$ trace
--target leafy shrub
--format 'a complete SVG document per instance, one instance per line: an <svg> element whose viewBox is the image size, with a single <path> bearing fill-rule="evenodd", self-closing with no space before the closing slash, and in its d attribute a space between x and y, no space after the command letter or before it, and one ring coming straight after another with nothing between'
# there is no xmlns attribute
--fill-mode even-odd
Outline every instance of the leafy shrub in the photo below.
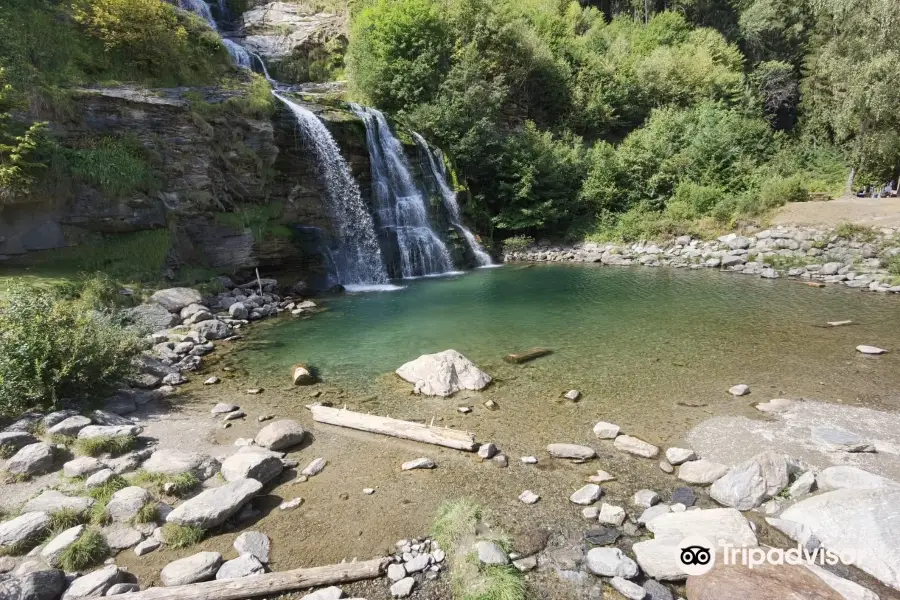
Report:
<svg viewBox="0 0 900 600"><path fill-rule="evenodd" d="M54 300L51 291L20 286L12 289L0 307L0 415L13 416L33 407L50 409L63 399L85 402L102 397L128 376L133 370L132 359L140 352L141 346L138 337L115 323L111 316L93 311L85 311L76 304Z"/></svg>
<svg viewBox="0 0 900 600"><path fill-rule="evenodd" d="M520 252L525 250L534 243L534 239L532 237L519 235L521 236L513 236L504 240L503 245L504 252Z"/></svg>
<svg viewBox="0 0 900 600"><path fill-rule="evenodd" d="M900 277L900 256L894 256L888 261L887 268L888 272L893 276Z"/></svg>
<svg viewBox="0 0 900 600"><path fill-rule="evenodd" d="M44 134L46 123L35 123L24 125L13 122L11 111L16 108L21 108L11 85L6 82L5 70L0 65L0 205L18 202L27 199L38 172L47 166L36 159L47 143Z"/></svg>
<svg viewBox="0 0 900 600"><path fill-rule="evenodd" d="M762 185L759 195L759 206L760 210L766 210L778 207L790 202L804 202L809 200L809 191L804 185L802 179L797 176L784 178L774 178L767 181Z"/></svg>

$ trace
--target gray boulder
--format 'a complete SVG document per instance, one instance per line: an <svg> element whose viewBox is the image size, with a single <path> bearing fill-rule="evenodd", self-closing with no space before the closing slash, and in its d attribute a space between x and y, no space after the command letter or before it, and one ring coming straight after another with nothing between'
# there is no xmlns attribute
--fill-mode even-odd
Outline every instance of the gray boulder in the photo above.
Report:
<svg viewBox="0 0 900 600"><path fill-rule="evenodd" d="M788 486L790 469L786 455L771 451L766 451L732 468L710 487L710 496L720 504L733 507L739 510L749 510L757 507L767 500L775 496Z"/></svg>
<svg viewBox="0 0 900 600"><path fill-rule="evenodd" d="M169 450L161 449L154 452L143 464L143 469L151 473L170 475L174 476L185 473L190 473L202 481L208 479L217 473L221 466L218 460L205 454L186 452L180 452Z"/></svg>
<svg viewBox="0 0 900 600"><path fill-rule="evenodd" d="M47 433L68 436L75 436L82 428L91 424L92 422L90 418L78 415L70 417L51 427Z"/></svg>
<svg viewBox="0 0 900 600"><path fill-rule="evenodd" d="M834 427L826 426L815 426L811 428L811 438L813 442L830 452L847 452L851 453L864 452L876 452L875 445L858 435L845 430Z"/></svg>
<svg viewBox="0 0 900 600"><path fill-rule="evenodd" d="M144 505L151 501L151 496L148 491L143 488L136 486L130 486L116 492L111 498L106 507L107 513L112 520L116 522L124 522L129 521L135 517Z"/></svg>
<svg viewBox="0 0 900 600"><path fill-rule="evenodd" d="M505 565L509 563L509 558L504 550L497 543L492 541L483 540L475 543L475 549L477 553L479 561L483 564L492 565ZM406 571L410 571L409 565ZM425 564L427 565L427 560Z"/></svg>
<svg viewBox="0 0 900 600"><path fill-rule="evenodd" d="M38 443L39 440L29 433L24 431L5 431L0 433L0 449L5 448L11 449L13 451L17 451L26 446Z"/></svg>
<svg viewBox="0 0 900 600"><path fill-rule="evenodd" d="M81 514L87 511L94 503L93 499L84 497L70 496L64 494L56 490L46 490L39 495L27 501L22 508L22 512L41 512L51 514L64 510L69 510Z"/></svg>
<svg viewBox="0 0 900 600"><path fill-rule="evenodd" d="M73 478L89 476L105 468L104 463L94 457L83 456L64 463L63 468L63 474L67 477Z"/></svg>
<svg viewBox="0 0 900 600"><path fill-rule="evenodd" d="M149 331L158 331L170 328L178 324L178 317L170 312L164 307L157 303L153 302L151 303L143 304L127 310L126 313L129 319L142 329Z"/></svg>
<svg viewBox="0 0 900 600"><path fill-rule="evenodd" d="M133 548L143 540L143 536L140 532L133 528L122 524L115 524L102 530L103 535L109 548L114 551L118 551Z"/></svg>
<svg viewBox="0 0 900 600"><path fill-rule="evenodd" d="M202 296L200 292L196 290L188 288L170 288L157 291L150 298L150 302L154 302L160 305L172 313L177 313L189 305L194 304L199 304L202 300Z"/></svg>
<svg viewBox="0 0 900 600"><path fill-rule="evenodd" d="M218 580L241 578L266 572L265 567L257 558L250 554L243 554L237 558L225 562L217 571L215 577Z"/></svg>
<svg viewBox="0 0 900 600"><path fill-rule="evenodd" d="M236 551L241 555L246 554L252 555L262 563L268 563L270 558L270 541L267 535L260 532L252 531L247 531L239 535L235 540L233 546Z"/></svg>
<svg viewBox="0 0 900 600"><path fill-rule="evenodd" d="M32 512L28 513L24 513L17 517L8 521L0 523L0 549L13 547L30 542L34 541L46 530L50 523L50 518L48 514L43 512Z"/></svg>
<svg viewBox="0 0 900 600"><path fill-rule="evenodd" d="M303 440L306 434L305 430L298 422L291 420L282 420L274 422L260 430L255 439L256 445L273 450L283 450L300 444Z"/></svg>
<svg viewBox="0 0 900 600"><path fill-rule="evenodd" d="M277 456L256 452L238 453L228 458L222 463L221 472L226 481L230 482L248 478L256 480L264 484L278 476L284 468L282 460Z"/></svg>
<svg viewBox="0 0 900 600"><path fill-rule="evenodd" d="M123 426L128 427L135 425L132 421L114 412L107 410L98 410L91 412L91 418L97 425L108 426ZM132 401L134 405L141 405L145 404L156 397L156 393L142 391L128 394L128 398ZM121 397L124 391L113 397L115 398Z"/></svg>
<svg viewBox="0 0 900 600"><path fill-rule="evenodd" d="M171 562L161 570L160 577L164 586L168 587L184 585L213 579L222 564L222 555L216 552L199 552L199 553Z"/></svg>
<svg viewBox="0 0 900 600"><path fill-rule="evenodd" d="M244 479L228 483L220 487L207 490L177 506L165 519L169 522L208 529L219 525L235 514L262 489L262 484L254 479Z"/></svg>
<svg viewBox="0 0 900 600"><path fill-rule="evenodd" d="M589 447L573 444L565 444L555 443L547 446L547 451L552 457L580 460L586 460L596 457L596 451Z"/></svg>
<svg viewBox="0 0 900 600"><path fill-rule="evenodd" d="M54 460L54 448L48 444L40 442L22 447L19 451L8 460L6 464L6 469L9 473L17 475L25 475L29 476L45 473L52 469Z"/></svg>
<svg viewBox="0 0 900 600"><path fill-rule="evenodd" d="M685 482L697 485L708 485L713 483L728 472L728 468L726 465L710 461L703 459L683 463L678 472L678 478Z"/></svg>
<svg viewBox="0 0 900 600"><path fill-rule="evenodd" d="M0 582L0 597L4 600L57 600L62 594L67 582L64 572L60 570L51 569L49 570L40 570L16 576Z"/></svg>
<svg viewBox="0 0 900 600"><path fill-rule="evenodd" d="M109 588L120 581L121 573L116 565L110 565L82 576L75 579L63 595L61 600L75 600L83 598L93 598L103 596Z"/></svg>
<svg viewBox="0 0 900 600"><path fill-rule="evenodd" d="M112 596L125 594L139 592L141 587L135 583L119 583L110 587L105 594L105 596Z"/></svg>
<svg viewBox="0 0 900 600"><path fill-rule="evenodd" d="M104 437L120 437L125 436L130 437L134 437L140 434L143 430L140 426L130 425L106 426L96 425L92 425L82 428L77 435L78 439L92 439Z"/></svg>
<svg viewBox="0 0 900 600"><path fill-rule="evenodd" d="M228 311L230 316L234 319L243 320L248 318L249 312L248 308L243 303L239 302L235 302L229 306Z"/></svg>
<svg viewBox="0 0 900 600"><path fill-rule="evenodd" d="M192 329L204 337L209 340L220 340L228 337L233 334L232 328L219 320L211 319L190 325Z"/></svg>
<svg viewBox="0 0 900 600"><path fill-rule="evenodd" d="M586 565L589 571L595 575L607 577L621 577L626 579L630 579L636 577L638 573L638 565L631 559L624 554L620 549L612 547L606 547L602 548L594 548L588 551L585 560Z"/></svg>
<svg viewBox="0 0 900 600"><path fill-rule="evenodd" d="M64 552L82 536L86 530L86 525L79 525L65 530L48 542L41 551L41 556L47 563L50 567L58 567L60 558Z"/></svg>

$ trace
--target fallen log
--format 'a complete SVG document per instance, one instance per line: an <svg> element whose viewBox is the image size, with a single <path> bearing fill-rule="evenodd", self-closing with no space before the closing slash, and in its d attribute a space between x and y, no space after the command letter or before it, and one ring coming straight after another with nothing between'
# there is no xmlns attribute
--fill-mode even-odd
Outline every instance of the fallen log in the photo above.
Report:
<svg viewBox="0 0 900 600"><path fill-rule="evenodd" d="M422 424L385 417L371 415L319 405L310 405L306 407L312 412L313 419L317 422L431 444L467 451L474 451L477 445L473 434L453 429L432 427Z"/></svg>
<svg viewBox="0 0 900 600"><path fill-rule="evenodd" d="M507 355L504 359L507 362L515 364L522 364L547 355L552 354L553 350L548 348L533 348L521 353L512 353Z"/></svg>
<svg viewBox="0 0 900 600"><path fill-rule="evenodd" d="M348 583L368 579L380 578L390 559L383 559L346 563L251 576L237 579L211 581L172 587L155 587L139 592L129 594L129 600L235 600L263 596L273 596L302 589Z"/></svg>

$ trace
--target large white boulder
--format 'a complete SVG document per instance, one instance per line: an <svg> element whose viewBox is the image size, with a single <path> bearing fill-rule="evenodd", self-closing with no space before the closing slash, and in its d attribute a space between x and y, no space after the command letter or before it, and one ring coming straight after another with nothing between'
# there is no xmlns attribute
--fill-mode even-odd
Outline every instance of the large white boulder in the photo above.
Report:
<svg viewBox="0 0 900 600"><path fill-rule="evenodd" d="M184 585L213 579L222 564L222 555L216 552L199 552L199 553L174 561L165 566L160 573L160 577L164 586L168 587Z"/></svg>
<svg viewBox="0 0 900 600"><path fill-rule="evenodd" d="M258 452L250 452L248 453L238 453L226 459L222 464L221 472L226 481L230 482L248 478L255 479L265 484L279 475L283 469L283 462L279 457L273 454Z"/></svg>
<svg viewBox="0 0 900 600"><path fill-rule="evenodd" d="M305 429L300 424L295 421L286 419L273 422L258 432L255 441L257 445L270 450L284 450L300 444L303 440L306 434Z"/></svg>
<svg viewBox="0 0 900 600"><path fill-rule="evenodd" d="M891 587L900 590L900 487L888 487L881 489L840 489L805 499L787 509L781 516L783 520L796 522L809 528L818 539L823 547L838 553L855 553L854 565Z"/></svg>
<svg viewBox="0 0 900 600"><path fill-rule="evenodd" d="M29 476L41 474L50 471L53 466L54 456L54 451L53 447L45 443L41 442L24 446L6 462L6 471L12 474Z"/></svg>
<svg viewBox="0 0 900 600"><path fill-rule="evenodd" d="M253 479L242 479L203 492L179 505L166 517L166 521L188 526L193 526L207 529L220 525L236 513L262 489L262 483Z"/></svg>
<svg viewBox="0 0 900 600"><path fill-rule="evenodd" d="M27 541L35 539L46 530L50 523L50 518L48 514L43 512L32 512L25 513L15 518L0 524L0 550L16 546Z"/></svg>
<svg viewBox="0 0 900 600"><path fill-rule="evenodd" d="M156 451L143 463L142 468L151 473L161 474L174 476L186 473L190 473L200 480L205 480L213 476L220 468L219 461L208 455L190 452L181 452L170 450L161 449Z"/></svg>
<svg viewBox="0 0 900 600"><path fill-rule="evenodd" d="M461 390L481 390L487 387L492 381L491 376L483 372L473 363L458 352L452 349L439 353L421 356L415 360L407 363L396 370L397 375L414 385L414 393L432 396L449 396Z"/></svg>
<svg viewBox="0 0 900 600"><path fill-rule="evenodd" d="M765 501L773 497L787 487L789 483L790 466L785 455L772 451L766 451L732 468L710 487L710 496L722 505L736 508L740 510L748 510L758 507Z"/></svg>
<svg viewBox="0 0 900 600"><path fill-rule="evenodd" d="M202 296L200 292L196 290L188 288L170 288L157 291L149 298L150 302L154 302L162 306L172 313L178 313L184 308L192 304L196 304L202 302Z"/></svg>
<svg viewBox="0 0 900 600"><path fill-rule="evenodd" d="M649 521L645 527L654 534L654 539L633 544L633 550L638 563L646 575L654 579L668 581L680 581L686 578L679 559L678 545L688 536L701 536L720 547L730 545L736 548L756 547L758 543L748 521L736 509L725 508L721 509L701 510L664 514Z"/></svg>

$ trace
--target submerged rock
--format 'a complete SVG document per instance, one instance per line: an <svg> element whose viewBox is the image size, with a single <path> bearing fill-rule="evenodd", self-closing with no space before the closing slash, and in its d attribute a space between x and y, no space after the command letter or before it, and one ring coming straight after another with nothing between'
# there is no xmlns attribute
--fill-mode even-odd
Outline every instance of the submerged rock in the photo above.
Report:
<svg viewBox="0 0 900 600"><path fill-rule="evenodd" d="M304 364L297 364L292 367L292 378L294 385L303 386L315 384L316 379L311 370L310 367Z"/></svg>
<svg viewBox="0 0 900 600"><path fill-rule="evenodd" d="M767 500L775 496L788 486L790 468L785 455L772 451L766 451L730 469L727 474L715 481L710 489L710 496L724 506L729 506L742 510L749 510L757 507Z"/></svg>
<svg viewBox="0 0 900 600"><path fill-rule="evenodd" d="M659 453L659 448L635 437L627 435L620 435L615 438L614 445L615 448L628 453L647 458L655 458Z"/></svg>
<svg viewBox="0 0 900 600"><path fill-rule="evenodd" d="M432 396L440 396L445 397L462 390L472 390L477 391L486 388L492 381L491 376L483 372L473 363L458 352L452 349L439 353L421 356L417 359L407 363L396 370L396 374L406 381L414 384L414 393Z"/></svg>
<svg viewBox="0 0 900 600"><path fill-rule="evenodd" d="M550 455L556 458L562 458L580 460L586 460L596 457L596 451L589 447L573 444L561 444L560 443L547 445L547 450Z"/></svg>

